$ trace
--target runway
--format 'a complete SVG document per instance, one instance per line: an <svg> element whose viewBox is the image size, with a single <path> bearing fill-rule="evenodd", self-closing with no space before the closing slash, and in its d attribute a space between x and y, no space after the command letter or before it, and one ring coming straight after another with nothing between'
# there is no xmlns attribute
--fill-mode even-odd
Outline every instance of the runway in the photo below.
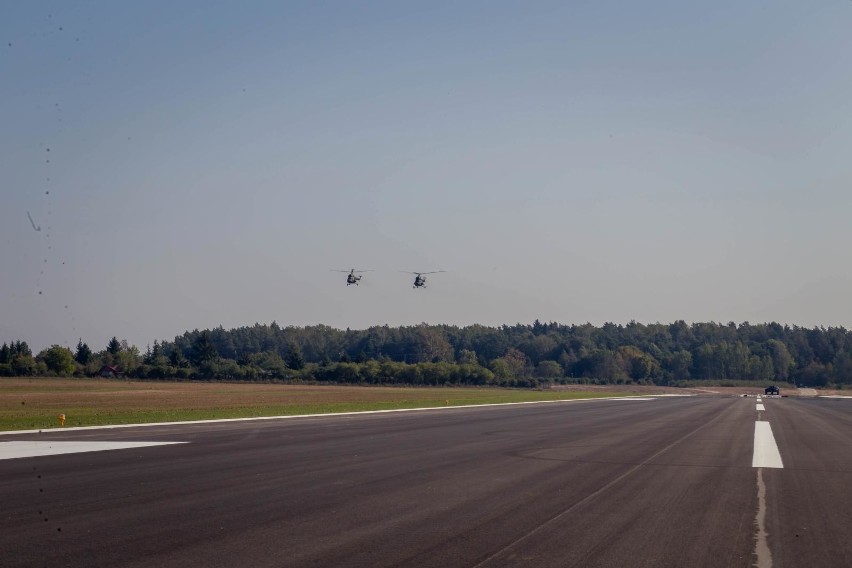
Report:
<svg viewBox="0 0 852 568"><path fill-rule="evenodd" d="M852 400L765 398L759 411L754 398L700 396L436 410L400 413L26 434L0 437L0 443L34 440L45 442L170 442L174 444L0 460L0 566L100 566L539 566L851 566L852 495L846 490L852 477ZM771 430L779 462L758 460L758 431ZM765 552L759 551L759 473L764 485Z"/></svg>

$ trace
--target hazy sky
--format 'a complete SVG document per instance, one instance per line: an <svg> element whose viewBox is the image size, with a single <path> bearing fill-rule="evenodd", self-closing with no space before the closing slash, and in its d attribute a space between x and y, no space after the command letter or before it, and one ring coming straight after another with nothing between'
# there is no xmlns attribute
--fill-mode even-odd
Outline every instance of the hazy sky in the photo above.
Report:
<svg viewBox="0 0 852 568"><path fill-rule="evenodd" d="M852 1L753 1L357 2L39 2L0 0L0 342L24 338L36 351L55 342L73 347L79 338L100 350L113 334L141 346L197 328L268 323L364 328L375 324L589 322L749 321L852 326L852 185ZM329 269L372 268L358 288L345 286L345 276ZM412 290L409 271L439 270L424 290Z"/></svg>

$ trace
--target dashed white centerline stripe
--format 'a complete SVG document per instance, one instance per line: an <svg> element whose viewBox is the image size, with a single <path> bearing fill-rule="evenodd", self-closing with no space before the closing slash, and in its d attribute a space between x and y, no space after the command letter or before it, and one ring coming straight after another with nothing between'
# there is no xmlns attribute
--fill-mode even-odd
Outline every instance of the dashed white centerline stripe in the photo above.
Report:
<svg viewBox="0 0 852 568"><path fill-rule="evenodd" d="M757 404L756 406L756 410L759 411L765 411L765 406L762 404Z"/></svg>
<svg viewBox="0 0 852 568"><path fill-rule="evenodd" d="M779 468L783 468L781 457L769 422L763 421L755 421L753 467Z"/></svg>

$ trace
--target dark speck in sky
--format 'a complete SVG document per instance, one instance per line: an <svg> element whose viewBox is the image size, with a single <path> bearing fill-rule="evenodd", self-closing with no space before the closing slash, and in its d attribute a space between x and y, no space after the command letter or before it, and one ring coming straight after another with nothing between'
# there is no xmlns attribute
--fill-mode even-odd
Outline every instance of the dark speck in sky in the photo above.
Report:
<svg viewBox="0 0 852 568"><path fill-rule="evenodd" d="M41 227L37 226L29 212L28 210L27 212L27 216L31 223L34 230L39 231L41 231Z"/></svg>

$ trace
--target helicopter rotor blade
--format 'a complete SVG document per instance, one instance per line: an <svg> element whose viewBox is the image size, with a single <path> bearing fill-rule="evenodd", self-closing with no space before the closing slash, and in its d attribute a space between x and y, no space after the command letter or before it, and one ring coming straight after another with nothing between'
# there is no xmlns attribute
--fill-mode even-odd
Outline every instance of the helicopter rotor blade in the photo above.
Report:
<svg viewBox="0 0 852 568"><path fill-rule="evenodd" d="M403 273L419 275L430 274L438 273L447 272L446 270L438 270L434 271L423 272L409 271L397 271Z"/></svg>

